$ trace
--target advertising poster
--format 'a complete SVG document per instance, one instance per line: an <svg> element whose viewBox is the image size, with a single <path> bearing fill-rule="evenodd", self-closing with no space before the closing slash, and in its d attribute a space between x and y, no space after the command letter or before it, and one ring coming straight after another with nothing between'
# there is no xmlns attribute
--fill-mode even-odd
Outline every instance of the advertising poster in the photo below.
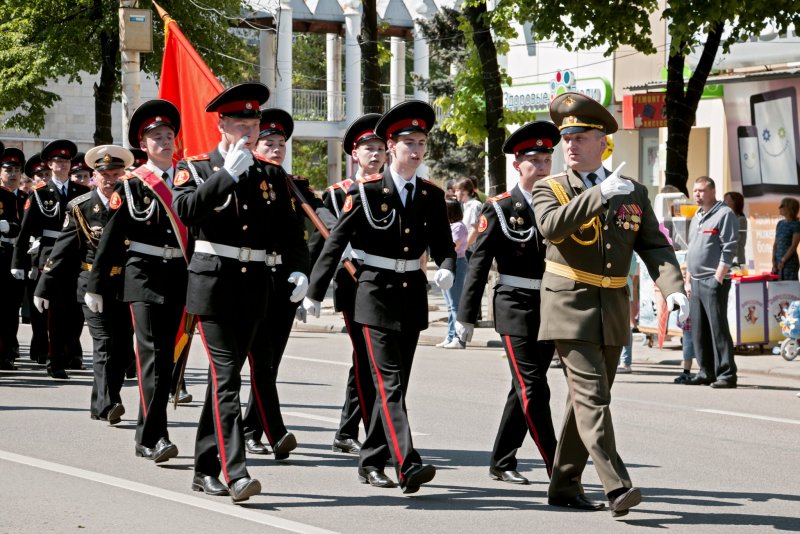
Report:
<svg viewBox="0 0 800 534"><path fill-rule="evenodd" d="M769 282L768 287L768 317L769 339L771 343L780 343L784 338L779 324L781 320L785 315L791 302L796 300L800 300L800 282L796 281L780 281L776 282Z"/></svg>
<svg viewBox="0 0 800 534"><path fill-rule="evenodd" d="M783 219L778 212L779 202L752 202L748 201L747 205L749 213L749 227L753 250L753 267L751 274L771 273L772 265L772 250L775 238L775 230L778 222Z"/></svg>
<svg viewBox="0 0 800 534"><path fill-rule="evenodd" d="M731 326L735 325L735 329L732 334L736 344L755 344L766 343L768 339L767 331L766 292L766 283L762 281L738 283L734 282L732 296L729 300L728 319Z"/></svg>

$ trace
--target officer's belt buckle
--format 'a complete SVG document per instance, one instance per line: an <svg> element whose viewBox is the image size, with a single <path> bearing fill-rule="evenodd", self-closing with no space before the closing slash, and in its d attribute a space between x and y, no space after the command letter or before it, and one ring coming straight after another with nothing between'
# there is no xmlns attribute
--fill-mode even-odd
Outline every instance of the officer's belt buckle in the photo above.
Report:
<svg viewBox="0 0 800 534"><path fill-rule="evenodd" d="M404 273L406 270L406 260L404 259L397 259L396 258L395 263L394 271L398 273Z"/></svg>
<svg viewBox="0 0 800 534"><path fill-rule="evenodd" d="M171 259L174 257L172 253L173 249L172 247L164 246L166 247L162 247L162 259L167 260Z"/></svg>
<svg viewBox="0 0 800 534"><path fill-rule="evenodd" d="M267 266L269 267L273 267L278 264L277 263L277 254L272 253L274 254L267 254L265 260Z"/></svg>
<svg viewBox="0 0 800 534"><path fill-rule="evenodd" d="M249 262L251 258L252 249L245 247L243 247L239 249L238 256L238 260L241 262Z"/></svg>

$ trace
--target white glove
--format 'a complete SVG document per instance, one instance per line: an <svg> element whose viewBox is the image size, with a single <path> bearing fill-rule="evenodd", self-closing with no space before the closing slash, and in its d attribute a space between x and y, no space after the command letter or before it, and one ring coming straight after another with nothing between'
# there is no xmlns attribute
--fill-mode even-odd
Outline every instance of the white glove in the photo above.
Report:
<svg viewBox="0 0 800 534"><path fill-rule="evenodd" d="M474 324L468 323L463 323L457 320L455 326L457 337L464 343L471 341L474 333Z"/></svg>
<svg viewBox="0 0 800 534"><path fill-rule="evenodd" d="M33 296L33 302L35 307L40 313L44 313L44 310L49 309L49 300L37 296Z"/></svg>
<svg viewBox="0 0 800 534"><path fill-rule="evenodd" d="M31 243L31 245L26 253L31 255L36 253L39 250L40 246L40 241L41 240L37 239Z"/></svg>
<svg viewBox="0 0 800 534"><path fill-rule="evenodd" d="M442 290L446 290L450 289L453 285L454 281L454 273L447 269L438 269L434 275L434 283Z"/></svg>
<svg viewBox="0 0 800 534"><path fill-rule="evenodd" d="M10 229L10 226L7 220L0 220L0 233L8 233Z"/></svg>
<svg viewBox="0 0 800 534"><path fill-rule="evenodd" d="M239 176L245 172L254 162L251 151L242 148L249 138L245 136L237 142L235 146L228 151L224 161L224 168L237 182Z"/></svg>
<svg viewBox="0 0 800 534"><path fill-rule="evenodd" d="M320 316L320 312L321 302L305 297L303 301L302 306L307 313L317 318L321 317Z"/></svg>
<svg viewBox="0 0 800 534"><path fill-rule="evenodd" d="M307 321L307 311L302 305L297 307L295 315L296 320L298 320L304 323L308 322Z"/></svg>
<svg viewBox="0 0 800 534"><path fill-rule="evenodd" d="M28 273L28 275L29 279L34 280L38 279L39 273L39 268L37 267L32 267Z"/></svg>
<svg viewBox="0 0 800 534"><path fill-rule="evenodd" d="M84 301L90 310L95 313L103 313L103 299L102 295L93 293L87 292L84 297Z"/></svg>
<svg viewBox="0 0 800 534"><path fill-rule="evenodd" d="M629 180L619 177L619 172L625 164L623 161L616 170L610 175L605 178L600 184L601 194L605 202L606 201L615 196L633 193L634 187L633 183Z"/></svg>
<svg viewBox="0 0 800 534"><path fill-rule="evenodd" d="M309 281L305 274L298 272L293 272L288 279L288 283L292 283L296 286L290 297L290 301L293 303L299 302L304 299L309 287Z"/></svg>
<svg viewBox="0 0 800 534"><path fill-rule="evenodd" d="M666 300L666 304L668 312L673 311L677 305L679 312L678 318L681 323L684 323L689 317L689 301L686 295L676 292L669 295Z"/></svg>
<svg viewBox="0 0 800 534"><path fill-rule="evenodd" d="M20 269L11 269L10 272L13 278L17 280L23 280L25 275L24 270Z"/></svg>

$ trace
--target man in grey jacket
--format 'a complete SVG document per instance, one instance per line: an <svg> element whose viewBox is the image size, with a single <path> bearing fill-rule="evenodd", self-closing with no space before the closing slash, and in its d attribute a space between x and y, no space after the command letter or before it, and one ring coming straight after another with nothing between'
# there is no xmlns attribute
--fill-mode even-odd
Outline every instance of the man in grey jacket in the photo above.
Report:
<svg viewBox="0 0 800 534"><path fill-rule="evenodd" d="M735 388L737 384L737 370L734 360L734 347L727 320L727 305L731 284L729 270L736 252L738 224L735 214L722 202L717 200L714 181L710 177L702 176L695 181L693 189L694 199L700 207L690 224L685 287L690 296L690 314L692 319L694 349L699 365L699 370L696 376L686 381L688 385L710 385L714 388Z"/></svg>

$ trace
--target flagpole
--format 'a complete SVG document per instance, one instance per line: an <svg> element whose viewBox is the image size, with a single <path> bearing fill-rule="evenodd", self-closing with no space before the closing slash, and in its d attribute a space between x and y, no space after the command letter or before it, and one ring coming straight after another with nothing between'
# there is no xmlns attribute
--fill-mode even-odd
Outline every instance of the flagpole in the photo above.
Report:
<svg viewBox="0 0 800 534"><path fill-rule="evenodd" d="M157 3L154 1L152 1L152 4L155 8L158 14L162 21L167 22L166 18L167 19L171 18L169 14Z"/></svg>

